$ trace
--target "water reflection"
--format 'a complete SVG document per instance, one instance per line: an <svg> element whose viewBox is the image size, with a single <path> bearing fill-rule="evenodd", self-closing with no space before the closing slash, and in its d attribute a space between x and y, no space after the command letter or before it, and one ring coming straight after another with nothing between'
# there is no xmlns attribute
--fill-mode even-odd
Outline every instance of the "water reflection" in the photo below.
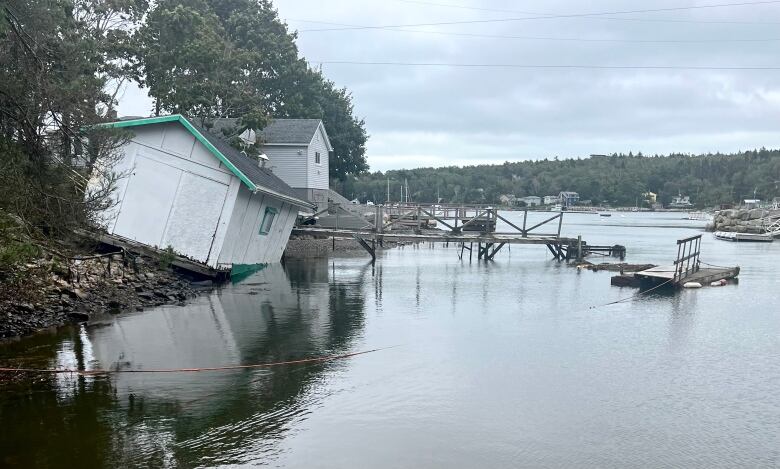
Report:
<svg viewBox="0 0 780 469"><path fill-rule="evenodd" d="M308 365L223 372L152 374L120 374L109 377L47 376L34 383L17 384L0 398L0 420L14 425L0 425L1 465L64 467L181 466L236 464L252 460L259 462L281 451L278 445L292 422L303 418L317 402L322 375L337 371L342 364L333 362ZM44 367L134 369L207 367L234 364L251 364L341 353L350 350L363 328L365 302L361 287L367 268L340 269L335 277L326 259L314 262L271 266L239 283L204 296L185 307L169 307L107 320L99 324L65 330L54 336L40 336L2 349L0 358L15 357L18 346L34 352L24 364Z"/></svg>

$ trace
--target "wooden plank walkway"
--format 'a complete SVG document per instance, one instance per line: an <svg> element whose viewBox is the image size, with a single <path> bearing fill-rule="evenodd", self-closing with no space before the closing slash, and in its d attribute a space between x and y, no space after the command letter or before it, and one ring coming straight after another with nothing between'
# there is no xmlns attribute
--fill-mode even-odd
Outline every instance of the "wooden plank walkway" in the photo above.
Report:
<svg viewBox="0 0 780 469"><path fill-rule="evenodd" d="M331 210L326 208L301 221L292 231L292 235L299 236L354 238L375 259L375 244L386 241L460 243L460 259L468 250L470 260L476 247L477 259L491 260L507 244L545 245L555 259L561 261L579 259L590 253L625 256L625 247L617 245L609 246L591 246L580 237L574 238L561 236L564 212L557 212L537 223L529 222L527 210L523 211L522 222L505 218L493 206L447 206L427 204L406 204L398 206L374 206L374 212L365 217L357 217L364 226L358 229L317 225L317 216ZM496 232L499 220L509 228L509 232ZM434 220L443 229L428 229ZM553 232L541 232L545 229Z"/></svg>
<svg viewBox="0 0 780 469"><path fill-rule="evenodd" d="M577 243L577 238L559 237L554 234L546 235L530 235L524 236L519 233L506 233L492 232L488 233L468 232L455 233L443 231L429 231L415 232L391 231L379 233L368 230L357 230L326 228L320 228L312 226L301 226L293 229L292 234L297 235L308 235L324 237L336 237L351 238L355 236L370 240L377 240L382 239L390 241L431 242L499 243L516 244L554 244L573 245Z"/></svg>

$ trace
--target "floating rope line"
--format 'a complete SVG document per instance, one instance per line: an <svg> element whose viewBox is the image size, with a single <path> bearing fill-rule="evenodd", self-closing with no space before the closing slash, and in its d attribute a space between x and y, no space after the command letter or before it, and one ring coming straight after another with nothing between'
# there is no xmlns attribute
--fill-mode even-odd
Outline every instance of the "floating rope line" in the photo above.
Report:
<svg viewBox="0 0 780 469"><path fill-rule="evenodd" d="M589 308L589 309L593 309L598 307L611 305L620 303L640 296L646 294L659 288L673 281L673 278L666 281L647 290L641 291L633 295L614 301L600 305L596 305Z"/></svg>
<svg viewBox="0 0 780 469"><path fill-rule="evenodd" d="M18 368L0 367L0 373L37 373L60 374L75 374L87 376L102 375L125 373L173 373L192 372L225 371L243 369L268 368L279 366L326 362L344 359L397 347L398 346L392 346L344 354L293 360L257 364L237 365L231 365L215 367L187 368L153 369L102 370L52 369Z"/></svg>
<svg viewBox="0 0 780 469"><path fill-rule="evenodd" d="M700 264L706 265L712 267L719 268L730 269L734 267L722 266L716 265L707 263L702 261L699 261Z"/></svg>

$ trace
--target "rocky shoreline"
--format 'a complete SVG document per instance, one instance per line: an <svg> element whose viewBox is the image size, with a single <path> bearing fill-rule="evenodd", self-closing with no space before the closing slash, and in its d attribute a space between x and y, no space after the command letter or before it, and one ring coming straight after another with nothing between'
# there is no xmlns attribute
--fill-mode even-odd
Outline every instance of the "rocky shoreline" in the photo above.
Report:
<svg viewBox="0 0 780 469"><path fill-rule="evenodd" d="M98 315L136 311L167 304L180 304L195 296L198 291L211 286L211 281L193 281L174 272L157 260L137 257L131 258L121 253L64 259L51 255L19 267L18 272L24 277L24 284L15 287L18 291L5 294L0 300L0 340L31 334L40 330L63 325L70 322L85 322Z"/></svg>
<svg viewBox="0 0 780 469"><path fill-rule="evenodd" d="M742 233L762 234L766 232L767 223L766 219L776 219L780 218L780 210L756 209L732 209L716 212L713 223L707 228L712 231L720 231Z"/></svg>

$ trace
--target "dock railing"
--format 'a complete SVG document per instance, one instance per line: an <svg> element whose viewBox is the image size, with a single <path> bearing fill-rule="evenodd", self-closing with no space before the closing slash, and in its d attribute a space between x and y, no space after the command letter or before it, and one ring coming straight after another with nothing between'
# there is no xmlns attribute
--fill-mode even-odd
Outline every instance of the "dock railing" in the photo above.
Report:
<svg viewBox="0 0 780 469"><path fill-rule="evenodd" d="M683 280L690 275L699 271L700 265L700 251L702 235L698 235L682 239L677 241L678 249L678 253L677 258L674 262L675 274L672 282L677 283Z"/></svg>
<svg viewBox="0 0 780 469"><path fill-rule="evenodd" d="M424 225L423 220L434 220L444 226L450 233L458 234L464 231L478 231L486 234L497 233L497 223L499 219L513 229L512 234L519 233L524 237L528 237L530 233L535 236L560 238L563 216L564 212L560 212L532 226L528 226L528 210L523 210L523 222L521 227L500 214L498 209L489 205L454 205L432 204L396 204L389 206L376 205L376 211L375 220L383 220L386 215L389 221L382 223L381 231L385 231L393 226L401 224L408 225L412 224L416 231L420 231ZM533 231L557 219L558 225L555 233L544 233Z"/></svg>

